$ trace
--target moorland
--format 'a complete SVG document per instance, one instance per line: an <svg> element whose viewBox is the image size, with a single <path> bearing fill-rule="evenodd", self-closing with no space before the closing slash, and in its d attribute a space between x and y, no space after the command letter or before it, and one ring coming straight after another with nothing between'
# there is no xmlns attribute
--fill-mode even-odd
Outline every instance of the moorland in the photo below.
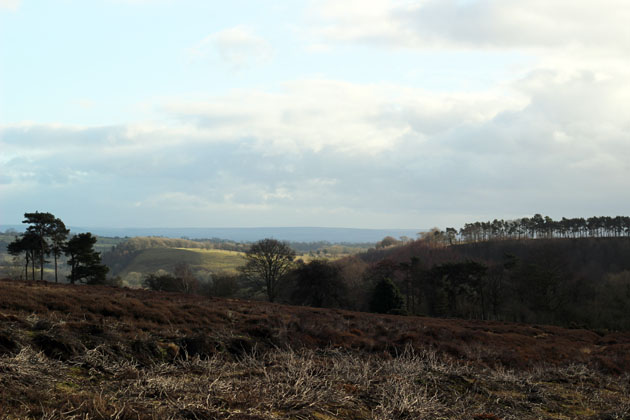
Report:
<svg viewBox="0 0 630 420"><path fill-rule="evenodd" d="M527 419L550 418L621 419L630 417L630 334L620 332L598 333L586 330L493 321L479 321L373 314L334 309L311 308L263 302L100 286L86 286L5 280L0 282L0 405L5 419L363 419Z"/></svg>

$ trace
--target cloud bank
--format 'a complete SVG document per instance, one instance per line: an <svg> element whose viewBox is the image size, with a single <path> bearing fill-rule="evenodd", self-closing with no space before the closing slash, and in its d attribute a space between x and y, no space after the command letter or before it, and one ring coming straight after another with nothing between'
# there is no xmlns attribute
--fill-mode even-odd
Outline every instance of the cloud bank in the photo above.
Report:
<svg viewBox="0 0 630 420"><path fill-rule="evenodd" d="M161 109L174 123L87 128L62 126L22 125L3 127L0 133L3 178L0 190L5 197L23 198L3 207L3 212L21 212L26 204L38 209L48 196L62 194L63 210L80 223L96 223L88 210L107 200L117 202L116 216L124 225L143 215L144 225L167 226L186 219L189 226L236 225L313 225L325 220L332 226L421 226L429 214L433 223L461 223L476 217L520 215L543 209L554 216L606 213L605 208L628 208L630 201L622 192L630 188L630 142L626 141L630 117L622 111L630 96L628 90L619 92L618 85L586 73L568 79L552 72L535 73L514 84L512 97L503 92L459 95L437 94L399 86L354 84L327 80L306 80L287 83L281 92L235 91L228 95L195 102L180 101L162 104ZM78 205L72 193L87 191Z"/></svg>

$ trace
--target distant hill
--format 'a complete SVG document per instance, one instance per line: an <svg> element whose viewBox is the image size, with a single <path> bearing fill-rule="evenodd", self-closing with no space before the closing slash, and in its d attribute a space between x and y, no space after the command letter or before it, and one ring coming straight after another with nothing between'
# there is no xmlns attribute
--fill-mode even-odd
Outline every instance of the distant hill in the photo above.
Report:
<svg viewBox="0 0 630 420"><path fill-rule="evenodd" d="M310 242L327 241L333 243L356 243L377 242L388 236L398 237L405 236L413 238L424 229L367 229L345 228L299 227L263 227L241 228L140 228L74 227L70 226L71 231L77 233L89 231L96 235L112 237L159 236L174 238L208 239L216 238L242 242L251 242L266 238L274 238L279 240L295 242ZM14 229L18 231L23 231L24 225L0 225L0 230Z"/></svg>

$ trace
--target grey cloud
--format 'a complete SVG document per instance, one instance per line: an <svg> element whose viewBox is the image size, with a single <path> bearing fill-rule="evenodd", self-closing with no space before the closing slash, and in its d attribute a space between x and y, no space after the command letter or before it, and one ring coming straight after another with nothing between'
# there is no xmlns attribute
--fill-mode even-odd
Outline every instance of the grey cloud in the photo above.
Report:
<svg viewBox="0 0 630 420"><path fill-rule="evenodd" d="M630 31L626 22L630 9L626 1L618 0L609 0L598 2L586 0L558 0L551 2L544 0L513 1L509 0L480 0L470 1L448 0L430 0L421 2L390 2L381 15L372 15L346 9L336 10L335 2L326 2L322 5L325 25L322 33L330 39L336 40L409 47L425 47L451 45L460 47L495 48L565 47L570 46L622 49L626 51L630 46Z"/></svg>

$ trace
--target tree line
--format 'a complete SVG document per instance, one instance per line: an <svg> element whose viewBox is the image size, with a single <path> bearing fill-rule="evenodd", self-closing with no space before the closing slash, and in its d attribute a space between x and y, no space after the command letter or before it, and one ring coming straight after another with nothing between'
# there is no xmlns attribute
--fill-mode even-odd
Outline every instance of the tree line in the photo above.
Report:
<svg viewBox="0 0 630 420"><path fill-rule="evenodd" d="M613 217L607 216L583 218L563 218L559 220L554 220L548 216L544 216L539 213L530 218L526 217L512 220L495 219L491 221L467 223L458 230L454 228L447 228L443 231L434 231L432 235L439 236L442 243L467 242L475 242L499 239L575 238L598 237L625 237L630 236L630 216L619 216Z"/></svg>
<svg viewBox="0 0 630 420"><path fill-rule="evenodd" d="M46 258L52 256L54 261L55 282L58 282L58 261L60 256L64 255L68 258L67 263L70 267L70 273L67 277L70 283L83 282L91 284L101 284L106 282L106 275L109 270L107 266L101 263L100 253L96 252L93 247L97 239L89 232L71 236L68 240L70 232L62 220L47 212L37 212L25 213L23 223L28 225L24 233L15 237L15 240L8 244L7 251L16 258L24 255L24 278L28 279L29 264L31 269L31 280L35 280L36 264L39 268L39 280L44 281L44 270L45 264L49 263Z"/></svg>
<svg viewBox="0 0 630 420"><path fill-rule="evenodd" d="M150 289L212 296L263 299L272 302L393 314L525 322L626 330L630 328L630 238L586 239L582 241L560 241L541 238L535 241L492 241L464 243L446 247L435 247L423 240L411 241L406 246L394 247L389 240L379 250L334 261L320 259L301 261L288 243L266 238L251 245L245 254L245 263L236 274L217 273L207 282L199 281L192 270L184 264L178 264L173 273L149 274L144 278L144 286Z"/></svg>

